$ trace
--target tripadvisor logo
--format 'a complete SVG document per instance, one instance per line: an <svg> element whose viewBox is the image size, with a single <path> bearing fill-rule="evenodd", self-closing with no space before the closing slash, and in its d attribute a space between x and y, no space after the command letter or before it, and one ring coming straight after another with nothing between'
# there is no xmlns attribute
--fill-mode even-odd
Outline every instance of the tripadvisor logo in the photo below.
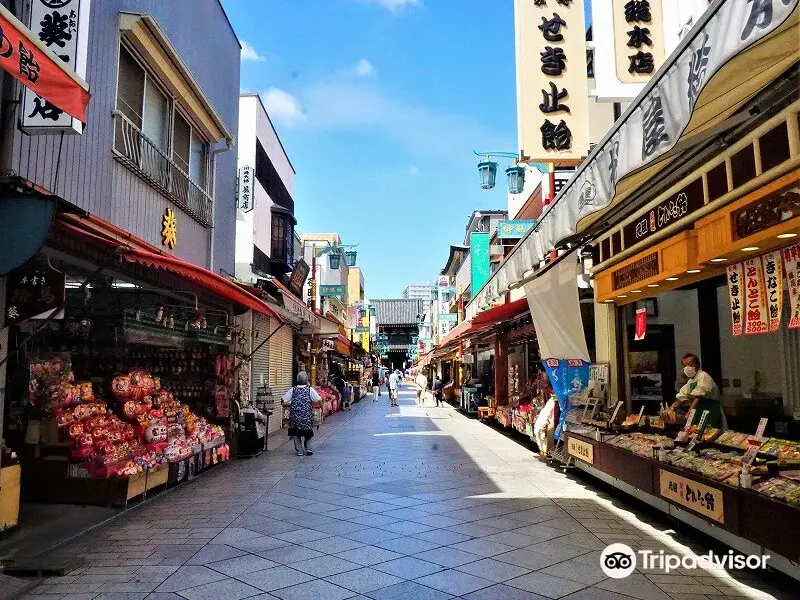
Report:
<svg viewBox="0 0 800 600"><path fill-rule="evenodd" d="M609 578L622 579L630 576L639 564L642 569L659 570L667 574L679 568L688 569L724 569L728 570L759 569L766 569L770 555L748 555L736 554L733 550L729 550L727 554L717 555L711 552L701 555L688 554L690 555L667 554L662 550L655 552L648 550L640 550L636 552L626 544L616 543L606 547L600 555L600 565L602 570Z"/></svg>

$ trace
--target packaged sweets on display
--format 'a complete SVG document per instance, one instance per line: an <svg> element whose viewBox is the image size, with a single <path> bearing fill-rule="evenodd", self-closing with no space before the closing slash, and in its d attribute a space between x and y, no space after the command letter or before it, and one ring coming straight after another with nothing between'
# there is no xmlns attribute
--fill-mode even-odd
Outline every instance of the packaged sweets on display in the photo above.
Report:
<svg viewBox="0 0 800 600"><path fill-rule="evenodd" d="M609 439L607 443L645 457L652 457L654 447L658 446L666 448L671 448L675 445L672 439L660 434L636 433L629 433L615 436Z"/></svg>

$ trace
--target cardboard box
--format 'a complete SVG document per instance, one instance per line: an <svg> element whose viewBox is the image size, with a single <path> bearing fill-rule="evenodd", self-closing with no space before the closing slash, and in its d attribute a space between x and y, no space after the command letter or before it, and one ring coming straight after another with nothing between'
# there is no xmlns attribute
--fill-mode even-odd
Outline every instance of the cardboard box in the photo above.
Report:
<svg viewBox="0 0 800 600"><path fill-rule="evenodd" d="M16 526L19 518L21 465L12 465L7 467L0 469L0 531Z"/></svg>

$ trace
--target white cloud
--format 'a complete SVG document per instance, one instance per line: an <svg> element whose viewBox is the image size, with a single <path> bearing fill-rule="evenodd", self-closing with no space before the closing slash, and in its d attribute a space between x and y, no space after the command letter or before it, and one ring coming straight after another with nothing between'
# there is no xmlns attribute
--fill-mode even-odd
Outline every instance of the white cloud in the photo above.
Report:
<svg viewBox="0 0 800 600"><path fill-rule="evenodd" d="M355 65L355 71L357 75L364 77L371 77L375 75L375 68L367 59L363 58Z"/></svg>
<svg viewBox="0 0 800 600"><path fill-rule="evenodd" d="M407 168L408 173L414 176L419 176L421 173L420 168L414 165L409 165Z"/></svg>
<svg viewBox="0 0 800 600"><path fill-rule="evenodd" d="M421 6L421 0L362 0L363 2L380 6L394 13L400 12L407 7Z"/></svg>
<svg viewBox="0 0 800 600"><path fill-rule="evenodd" d="M430 108L409 105L386 96L376 84L367 80L335 80L323 81L301 91L304 126L324 130L365 130L400 142L417 156L430 160L463 163L466 157L472 158L472 147L508 147L510 142L486 127L463 115L438 111Z"/></svg>
<svg viewBox="0 0 800 600"><path fill-rule="evenodd" d="M242 61L249 61L262 62L267 59L263 56L258 54L254 46L243 40L242 39L241 44L242 48L240 57Z"/></svg>
<svg viewBox="0 0 800 600"><path fill-rule="evenodd" d="M305 120L305 115L298 100L290 93L277 88L271 88L262 94L262 98L269 114L271 118L281 122L290 127Z"/></svg>

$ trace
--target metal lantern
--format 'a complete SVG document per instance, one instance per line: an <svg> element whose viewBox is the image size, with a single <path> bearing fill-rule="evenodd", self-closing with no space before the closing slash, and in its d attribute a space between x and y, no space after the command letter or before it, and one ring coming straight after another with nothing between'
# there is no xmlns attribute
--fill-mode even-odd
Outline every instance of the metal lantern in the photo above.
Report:
<svg viewBox="0 0 800 600"><path fill-rule="evenodd" d="M518 194L523 191L525 180L525 167L517 164L506 169L508 188L509 193L514 194Z"/></svg>
<svg viewBox="0 0 800 600"><path fill-rule="evenodd" d="M356 265L357 251L347 251L343 254L345 254L345 262L348 267L352 267Z"/></svg>
<svg viewBox="0 0 800 600"><path fill-rule="evenodd" d="M335 270L340 268L341 255L335 251L329 254L329 260L330 268Z"/></svg>
<svg viewBox="0 0 800 600"><path fill-rule="evenodd" d="M480 184L482 189L491 189L495 187L496 176L497 172L497 162L494 162L487 159L478 163L478 169L480 177Z"/></svg>

